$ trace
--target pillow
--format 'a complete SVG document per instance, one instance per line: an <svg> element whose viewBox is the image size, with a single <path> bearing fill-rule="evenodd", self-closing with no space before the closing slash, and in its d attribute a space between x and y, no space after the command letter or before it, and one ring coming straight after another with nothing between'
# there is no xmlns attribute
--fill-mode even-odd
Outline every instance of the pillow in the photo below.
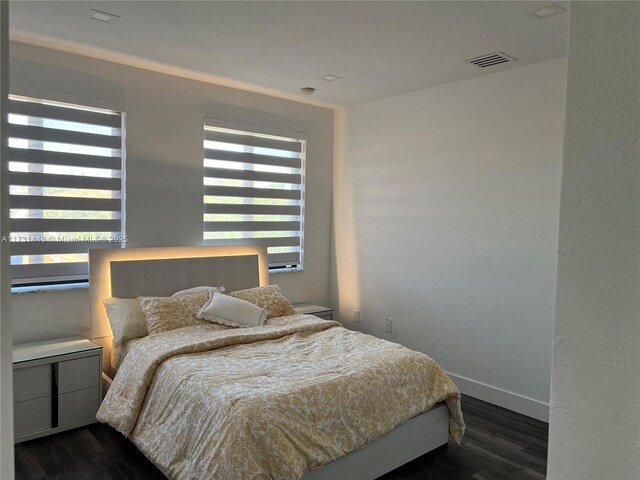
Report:
<svg viewBox="0 0 640 480"><path fill-rule="evenodd" d="M273 285L237 291L230 293L231 296L245 300L267 310L267 319L276 317L293 315L296 313L292 305L286 297L282 293L278 285Z"/></svg>
<svg viewBox="0 0 640 480"><path fill-rule="evenodd" d="M138 299L118 298L113 297L102 300L111 328L113 336L112 364L117 365L119 362L120 353L123 343L130 339L143 337L148 335L144 313Z"/></svg>
<svg viewBox="0 0 640 480"><path fill-rule="evenodd" d="M197 313L198 317L209 321L233 327L254 327L262 325L266 317L266 310L255 305L247 301L214 291L210 291L209 299Z"/></svg>
<svg viewBox="0 0 640 480"><path fill-rule="evenodd" d="M205 321L197 318L196 313L208 299L208 293L200 293L202 294L184 295L176 297L138 297L139 302L145 315L145 323L150 335L156 334L200 323L205 323Z"/></svg>
<svg viewBox="0 0 640 480"><path fill-rule="evenodd" d="M190 294L207 293L212 290L214 291L223 292L225 291L225 287L203 286L197 286L199 287L194 287L176 292L170 296L175 297Z"/></svg>

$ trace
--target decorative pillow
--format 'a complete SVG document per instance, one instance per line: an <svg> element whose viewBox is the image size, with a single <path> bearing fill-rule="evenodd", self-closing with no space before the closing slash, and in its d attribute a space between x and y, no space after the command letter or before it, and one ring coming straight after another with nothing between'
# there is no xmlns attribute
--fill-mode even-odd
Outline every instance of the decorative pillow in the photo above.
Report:
<svg viewBox="0 0 640 480"><path fill-rule="evenodd" d="M224 292L226 287L202 286L194 287L176 292L170 296L175 297L190 294L208 293L211 291Z"/></svg>
<svg viewBox="0 0 640 480"><path fill-rule="evenodd" d="M245 300L267 310L267 319L276 317L294 315L295 311L292 305L286 297L285 298L277 284L237 291L230 293L231 296Z"/></svg>
<svg viewBox="0 0 640 480"><path fill-rule="evenodd" d="M198 317L209 321L233 327L254 327L262 325L266 317L266 310L255 305L247 301L214 291L210 291L209 299L197 313Z"/></svg>
<svg viewBox="0 0 640 480"><path fill-rule="evenodd" d="M113 335L112 365L118 365L122 346L127 340L143 337L148 335L144 313L138 299L118 298L113 297L104 299L102 301L106 311Z"/></svg>
<svg viewBox="0 0 640 480"><path fill-rule="evenodd" d="M197 318L196 313L208 299L208 293L200 293L202 294L184 295L176 297L138 297L141 306L145 316L145 322L150 335L164 332L201 323L205 323L205 321Z"/></svg>

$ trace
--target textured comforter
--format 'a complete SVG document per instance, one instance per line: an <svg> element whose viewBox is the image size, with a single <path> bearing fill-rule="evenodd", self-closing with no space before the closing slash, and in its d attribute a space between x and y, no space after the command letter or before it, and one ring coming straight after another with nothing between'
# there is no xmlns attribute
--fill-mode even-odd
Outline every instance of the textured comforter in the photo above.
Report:
<svg viewBox="0 0 640 480"><path fill-rule="evenodd" d="M388 433L400 424L445 400L450 410L450 434L458 443L464 431L458 390L439 365L428 356L389 342L343 328L337 322L325 321L312 316L298 315L273 319L264 327L229 329L206 325L188 327L144 338L127 355L98 412L98 420L110 424L129 438L171 479L299 479L310 469L321 466L355 450Z"/></svg>

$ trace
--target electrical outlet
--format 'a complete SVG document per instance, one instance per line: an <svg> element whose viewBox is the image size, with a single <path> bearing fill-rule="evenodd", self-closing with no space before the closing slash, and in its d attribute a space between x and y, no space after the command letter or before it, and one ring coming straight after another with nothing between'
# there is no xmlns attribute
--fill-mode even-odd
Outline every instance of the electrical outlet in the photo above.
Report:
<svg viewBox="0 0 640 480"><path fill-rule="evenodd" d="M390 333L392 333L392 323L393 323L391 319L386 318L385 321L385 332Z"/></svg>
<svg viewBox="0 0 640 480"><path fill-rule="evenodd" d="M358 310L354 310L353 313L353 322L357 324L360 323L360 311Z"/></svg>

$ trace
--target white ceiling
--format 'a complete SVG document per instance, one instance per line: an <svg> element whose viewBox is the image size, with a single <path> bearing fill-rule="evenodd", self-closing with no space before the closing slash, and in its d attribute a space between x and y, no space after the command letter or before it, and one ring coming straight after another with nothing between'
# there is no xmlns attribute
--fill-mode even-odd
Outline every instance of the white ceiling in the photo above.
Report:
<svg viewBox="0 0 640 480"><path fill-rule="evenodd" d="M40 44L48 42L57 48L73 45L73 50L104 57L104 51L178 68L185 72L210 75L299 97L299 88L306 86L318 88L313 99L332 104L347 105L362 102L565 56L567 51L568 13L537 20L526 14L550 3L537 1L401 2L335 1L259 2L185 1L13 1L10 6L10 25L13 38ZM495 51L502 51L518 59L517 63L484 69L467 64L464 60ZM120 15L115 22L105 23L90 19L90 8ZM340 75L345 79L329 83L318 78L326 74ZM568 2L556 2L568 10Z"/></svg>

